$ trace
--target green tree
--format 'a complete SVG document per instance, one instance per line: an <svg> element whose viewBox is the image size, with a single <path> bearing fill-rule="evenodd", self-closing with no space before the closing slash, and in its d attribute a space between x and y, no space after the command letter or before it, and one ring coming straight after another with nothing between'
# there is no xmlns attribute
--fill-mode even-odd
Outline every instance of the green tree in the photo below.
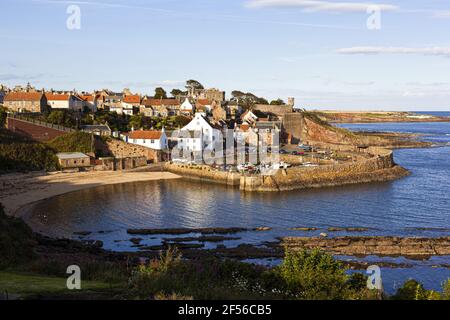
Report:
<svg viewBox="0 0 450 320"><path fill-rule="evenodd" d="M265 98L259 97L249 92L245 93L241 91L237 90L231 92L233 98L231 99L234 101L238 101L240 106L244 107L246 109L250 109L256 104L269 104L267 100Z"/></svg>
<svg viewBox="0 0 450 320"><path fill-rule="evenodd" d="M167 94L165 90L161 87L157 87L155 90L154 100L155 99L165 99L167 98Z"/></svg>
<svg viewBox="0 0 450 320"><path fill-rule="evenodd" d="M186 92L179 89L174 89L171 91L171 95L174 97L175 97L179 95L183 95L187 93Z"/></svg>
<svg viewBox="0 0 450 320"><path fill-rule="evenodd" d="M204 89L204 87L199 81L191 79L186 81L186 88L189 89Z"/></svg>
<svg viewBox="0 0 450 320"><path fill-rule="evenodd" d="M413 279L410 279L405 282L402 287L399 288L396 293L393 297L393 299L400 300L424 300L426 296L426 291L421 283L420 283Z"/></svg>
<svg viewBox="0 0 450 320"><path fill-rule="evenodd" d="M175 117L174 117L173 121L174 127L178 128L179 127L183 127L187 125L187 124L192 120L187 117L180 115Z"/></svg>
<svg viewBox="0 0 450 320"><path fill-rule="evenodd" d="M285 103L282 99L278 98L280 99L273 100L269 103L272 105L285 105Z"/></svg>
<svg viewBox="0 0 450 320"><path fill-rule="evenodd" d="M53 124L62 125L65 123L65 119L66 117L64 112L62 111L51 111L48 115L46 120L49 122Z"/></svg>

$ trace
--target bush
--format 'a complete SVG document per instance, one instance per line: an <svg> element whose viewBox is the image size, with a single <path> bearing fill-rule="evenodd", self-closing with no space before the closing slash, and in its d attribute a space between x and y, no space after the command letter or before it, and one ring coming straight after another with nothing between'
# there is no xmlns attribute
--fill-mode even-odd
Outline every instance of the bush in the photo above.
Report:
<svg viewBox="0 0 450 320"><path fill-rule="evenodd" d="M295 252L287 250L285 256L283 263L278 267L278 271L281 277L284 281L290 293L300 299L344 299L348 289L347 284L348 277L345 273L345 271L340 262L336 261L330 254L318 250L308 251L306 250Z"/></svg>
<svg viewBox="0 0 450 320"><path fill-rule="evenodd" d="M450 292L450 279L443 283L442 294L433 290L426 290L421 283L413 279L410 279L405 282L402 287L398 289L396 293L391 299L398 300L446 300L450 298L449 294Z"/></svg>
<svg viewBox="0 0 450 320"><path fill-rule="evenodd" d="M7 216L4 212L3 206L0 203L0 268L10 267L29 260L34 257L33 251L35 244L33 233L31 229L21 220L16 218Z"/></svg>
<svg viewBox="0 0 450 320"><path fill-rule="evenodd" d="M94 151L93 138L91 134L83 132L72 132L74 133L69 133L62 136L56 138L49 142L48 141L48 145L57 152L76 152L89 153Z"/></svg>
<svg viewBox="0 0 450 320"><path fill-rule="evenodd" d="M3 128L5 126L6 122L7 115L6 110L3 106L0 106L0 128Z"/></svg>
<svg viewBox="0 0 450 320"><path fill-rule="evenodd" d="M139 267L133 274L130 281L131 290L138 298L173 297L191 297L195 299L248 299L271 298L283 298L283 294L274 293L264 286L264 278L269 284L271 279L265 268L231 260L222 260L210 257L187 260L182 259L178 251L172 249L161 255L159 259L155 259L146 264Z"/></svg>
<svg viewBox="0 0 450 320"><path fill-rule="evenodd" d="M28 140L28 139L15 134L5 129L0 129L0 172L17 171L32 171L43 170L52 171L58 169L58 162L53 149L44 144Z"/></svg>

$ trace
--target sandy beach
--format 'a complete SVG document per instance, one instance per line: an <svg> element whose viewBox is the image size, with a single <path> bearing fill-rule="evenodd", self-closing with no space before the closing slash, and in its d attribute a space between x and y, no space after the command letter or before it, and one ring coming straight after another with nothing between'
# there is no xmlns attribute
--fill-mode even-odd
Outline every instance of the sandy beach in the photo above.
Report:
<svg viewBox="0 0 450 320"><path fill-rule="evenodd" d="M167 172L146 172L107 171L103 172L51 173L20 173L0 175L0 201L3 205L7 214L17 216L19 209L26 205L55 196L79 190L91 188L99 186L124 183L171 179L176 179L180 176Z"/></svg>

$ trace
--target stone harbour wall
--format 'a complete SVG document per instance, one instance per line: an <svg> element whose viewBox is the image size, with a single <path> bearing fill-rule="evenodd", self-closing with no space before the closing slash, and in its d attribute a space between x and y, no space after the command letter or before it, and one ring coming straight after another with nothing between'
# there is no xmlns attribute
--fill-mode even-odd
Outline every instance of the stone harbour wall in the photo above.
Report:
<svg viewBox="0 0 450 320"><path fill-rule="evenodd" d="M281 191L342 185L351 184L393 180L408 175L408 171L396 165L394 161L392 151L380 148L372 147L366 150L374 156L371 158L351 163L329 165L325 165L317 167L296 167L280 170L274 176L246 175L242 176L240 183L240 189L244 191Z"/></svg>
<svg viewBox="0 0 450 320"><path fill-rule="evenodd" d="M206 165L202 166L198 165L194 166L179 164L167 163L164 168L168 171L190 179L216 183L233 186L239 186L241 177L240 173L235 173L216 170Z"/></svg>

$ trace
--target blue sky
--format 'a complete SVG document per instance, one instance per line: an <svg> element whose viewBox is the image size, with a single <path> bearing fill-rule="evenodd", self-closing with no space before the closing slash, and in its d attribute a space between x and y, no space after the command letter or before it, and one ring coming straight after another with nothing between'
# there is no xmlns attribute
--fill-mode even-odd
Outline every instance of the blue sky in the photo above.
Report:
<svg viewBox="0 0 450 320"><path fill-rule="evenodd" d="M294 96L298 106L323 109L422 110L450 110L450 3L446 0L409 1L379 0L344 0L340 1L292 0L94 0L77 1L24 0L1 0L0 39L2 46L0 57L0 82L9 86L30 83L40 88L91 90L98 88L120 90L126 86L139 93L153 93L154 86L163 86L169 91L173 88L181 88L186 79L197 79L207 87L217 87L230 92L236 89L271 98ZM368 3L381 7L381 30L368 30L366 22L370 15L366 12ZM70 5L77 5L81 11L81 29L71 31L65 26L69 15L66 11Z"/></svg>

